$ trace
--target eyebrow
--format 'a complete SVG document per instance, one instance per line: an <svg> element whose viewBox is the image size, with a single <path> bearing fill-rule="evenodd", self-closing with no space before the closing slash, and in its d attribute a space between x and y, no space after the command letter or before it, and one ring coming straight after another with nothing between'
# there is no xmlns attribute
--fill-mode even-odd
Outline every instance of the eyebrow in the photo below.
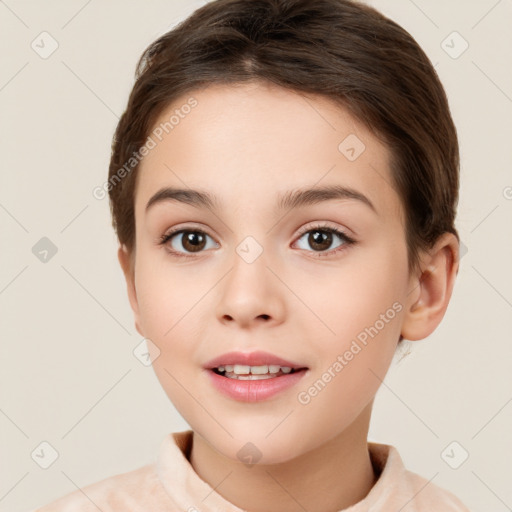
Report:
<svg viewBox="0 0 512 512"><path fill-rule="evenodd" d="M359 201L367 206L377 214L377 210L368 197L354 189L338 185L319 187L318 188L290 190L278 197L276 208L278 211L295 209L304 206L312 205L331 200L345 200L350 199ZM204 191L169 187L165 187L156 192L149 200L146 206L146 212L152 206L158 203L173 201L188 204L198 208L219 209L220 201L216 196Z"/></svg>

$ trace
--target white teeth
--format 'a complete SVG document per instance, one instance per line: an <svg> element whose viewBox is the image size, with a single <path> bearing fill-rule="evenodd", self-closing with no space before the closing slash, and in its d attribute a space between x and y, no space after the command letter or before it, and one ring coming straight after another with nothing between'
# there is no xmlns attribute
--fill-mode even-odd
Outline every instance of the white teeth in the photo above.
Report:
<svg viewBox="0 0 512 512"><path fill-rule="evenodd" d="M261 366L251 366L250 368L251 374L256 375L263 375L269 373L276 373L279 371L279 367L275 367L278 369L274 371L272 371L271 367L264 365Z"/></svg>
<svg viewBox="0 0 512 512"><path fill-rule="evenodd" d="M267 365L253 366L236 364L234 365L228 365L220 366L217 368L219 372L224 372L228 376L227 374L233 374L237 376L245 376L249 377L253 375L262 376L268 375L269 376L276 376L280 371L284 374L290 373L292 369L291 367L282 367L278 365Z"/></svg>
<svg viewBox="0 0 512 512"><path fill-rule="evenodd" d="M243 374L249 374L251 369L251 367L246 365L239 365L235 364L234 367L233 372L238 375Z"/></svg>

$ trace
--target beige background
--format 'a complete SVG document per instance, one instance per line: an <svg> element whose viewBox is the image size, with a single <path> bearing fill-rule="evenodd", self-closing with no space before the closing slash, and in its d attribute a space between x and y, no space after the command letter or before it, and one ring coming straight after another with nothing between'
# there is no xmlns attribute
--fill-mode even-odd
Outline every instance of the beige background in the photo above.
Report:
<svg viewBox="0 0 512 512"><path fill-rule="evenodd" d="M0 511L24 512L98 480L151 463L166 433L189 428L165 396L150 367L145 367L131 352L142 341L134 327L122 275L116 259L116 240L111 226L107 199L95 200L91 191L106 180L112 134L131 89L135 64L144 47L202 4L200 0L119 1L82 0L45 2L5 0L0 2L0 133L1 155L0 221L2 241L0 273L1 341L0 368ZM407 467L458 495L473 511L506 511L512 507L510 472L512 405L511 349L512 305L512 173L512 74L510 66L512 7L511 0L373 0L372 4L406 28L428 53L446 88L462 145L461 194L457 225L466 250L450 307L442 325L429 339L411 344L411 354L394 364L377 396L369 438L397 446ZM48 469L42 469L30 455L45 440L60 454ZM31 250L45 236L57 247L57 253L43 264ZM50 50L52 37L59 46L46 60L30 47L33 40L43 50ZM458 444L444 459L440 453L455 440ZM458 31L470 47L456 59L465 42L451 32ZM461 462L465 449L470 456L457 470L450 467Z"/></svg>

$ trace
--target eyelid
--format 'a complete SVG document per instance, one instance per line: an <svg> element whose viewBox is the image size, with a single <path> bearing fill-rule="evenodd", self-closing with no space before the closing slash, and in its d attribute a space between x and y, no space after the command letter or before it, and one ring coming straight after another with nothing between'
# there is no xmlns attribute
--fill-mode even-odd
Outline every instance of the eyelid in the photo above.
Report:
<svg viewBox="0 0 512 512"><path fill-rule="evenodd" d="M195 232L195 231L203 233L212 239L218 245L219 243L209 232L206 228L200 225L192 225L188 224L185 226L178 225L168 230L162 235L157 237L155 242L158 244L166 244L171 238L180 233L187 232Z"/></svg>
<svg viewBox="0 0 512 512"><path fill-rule="evenodd" d="M348 231L344 228L336 225L332 225L329 221L312 221L301 228L300 228L299 232L297 236L299 237L308 232L315 229L325 229L338 231L348 238L350 238L346 231Z"/></svg>
<svg viewBox="0 0 512 512"><path fill-rule="evenodd" d="M183 223L175 226L165 231L165 233L157 238L157 241L163 239L164 237L178 233L182 231L199 231L205 233L213 239L216 239L209 232L206 226L199 224L195 224Z"/></svg>

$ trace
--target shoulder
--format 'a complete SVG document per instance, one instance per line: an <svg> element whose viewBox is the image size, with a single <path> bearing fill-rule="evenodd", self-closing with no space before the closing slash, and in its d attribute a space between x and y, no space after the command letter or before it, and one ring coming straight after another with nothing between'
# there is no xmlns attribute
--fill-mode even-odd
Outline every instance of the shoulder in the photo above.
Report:
<svg viewBox="0 0 512 512"><path fill-rule="evenodd" d="M105 512L145 512L149 509L153 512L168 511L171 504L161 484L153 465L147 465L131 471L116 475L78 489L46 505L30 512L98 512L98 510Z"/></svg>
<svg viewBox="0 0 512 512"><path fill-rule="evenodd" d="M379 473L380 477L369 495L369 505L385 506L382 510L400 510L406 507L408 512L430 512L434 510L438 512L470 512L468 508L453 494L447 490L437 485L432 481L435 477L429 480L413 472L406 469L397 449L391 445L375 443L368 443L374 469Z"/></svg>
<svg viewBox="0 0 512 512"><path fill-rule="evenodd" d="M411 499L414 503L414 510L418 512L425 512L433 510L441 512L470 512L470 510L451 492L433 483L433 482L413 472L406 470L404 473L404 483L408 488L408 492L411 496Z"/></svg>

